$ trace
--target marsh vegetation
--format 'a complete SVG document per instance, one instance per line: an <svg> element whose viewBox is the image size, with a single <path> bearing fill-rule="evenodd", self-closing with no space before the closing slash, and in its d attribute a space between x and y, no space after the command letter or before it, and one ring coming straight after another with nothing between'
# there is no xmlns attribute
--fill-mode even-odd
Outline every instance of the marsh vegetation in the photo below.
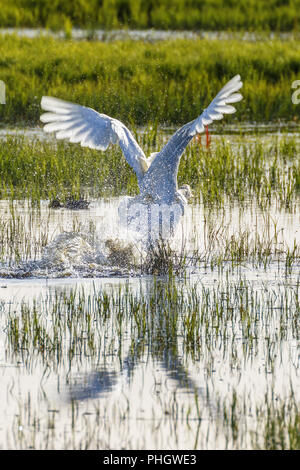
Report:
<svg viewBox="0 0 300 470"><path fill-rule="evenodd" d="M299 0L282 1L274 0L247 1L233 0L229 2L225 0L164 0L153 1L127 0L100 1L96 0L58 0L54 2L39 0L34 3L35 9L31 0L16 0L13 4L8 0L1 0L1 7L0 26L22 26L33 27L42 26L54 29L64 29L69 30L73 25L92 29L97 27L114 28L119 27L140 28L177 29L234 30L268 30L287 31L299 29Z"/></svg>
<svg viewBox="0 0 300 470"><path fill-rule="evenodd" d="M244 139L242 135L230 135L216 136L210 149L206 149L205 141L194 140L187 149L181 160L178 178L179 185L187 182L191 185L195 202L203 201L205 205L217 204L222 207L224 200L230 202L238 201L242 204L250 199L266 208L273 203L292 211L297 204L300 188L300 165L298 155L300 144L297 135L287 135L268 137L256 135ZM1 174L0 193L1 198L16 199L27 199L37 202L42 199L53 199L58 198L63 201L72 196L105 197L136 194L138 190L137 182L134 173L124 158L120 149L112 148L104 153L59 141L41 139L37 137L29 139L26 135L6 136L0 149L0 170ZM158 131L157 126L149 126L144 130L135 129L136 138L147 155L162 148L172 131Z"/></svg>
<svg viewBox="0 0 300 470"><path fill-rule="evenodd" d="M204 39L155 41L96 41L92 28L130 26L226 29L228 19L222 0L201 2L201 15L182 14L199 3L176 2L176 10L151 1L142 16L140 2L79 2L62 2L63 15L56 17L49 2L38 3L36 10L28 9L29 2L21 0L13 5L5 1L0 12L0 26L42 26L64 30L68 40L51 37L21 38L16 35L0 35L0 71L7 88L7 104L0 107L0 358L1 376L0 401L0 447L20 449L224 449L300 449L299 426L300 217L299 108L291 102L291 83L300 77L299 41L291 38L253 41L234 38L223 41ZM41 95L50 95L84 104L126 122L147 155L160 149L177 126L195 118L225 81L239 72L244 80L243 99L234 118L209 127L213 137L208 148L204 138L192 141L180 161L178 184L190 183L193 196L174 238L147 249L118 225L118 206L124 195L137 195L137 179L117 146L102 153L46 137L38 126ZM295 11L279 2L263 2L258 16L255 2L232 2L231 27L235 30L298 30ZM90 40L71 41L71 25L91 27ZM97 13L91 23L90 8ZM80 209L75 201L84 201Z"/></svg>
<svg viewBox="0 0 300 470"><path fill-rule="evenodd" d="M299 363L299 265L299 134L268 135L240 133L222 135L213 134L211 147L207 149L204 142L194 141L180 163L179 182L191 182L194 197L182 224L185 237L173 245L163 242L146 253L135 256L130 244L118 245L117 207L122 194L136 194L137 186L133 173L118 150L112 148L104 154L35 135L6 135L1 150L1 208L0 234L1 268L0 299L5 378L3 389L13 396L22 388L21 398L11 406L9 415L2 409L6 422L5 446L17 448L148 448L232 448L299 449L298 371ZM168 131L151 126L135 133L147 154L159 148L168 137ZM62 202L71 196L83 196L91 204L81 211L51 207L51 199L59 197ZM32 381L34 377L43 384L41 397Z"/></svg>
<svg viewBox="0 0 300 470"><path fill-rule="evenodd" d="M49 37L26 38L13 35L0 35L1 57L0 61L1 79L5 82L7 90L7 104L0 107L0 121L5 124L38 124L40 114L40 100L42 95L55 96L91 107L110 116L115 117L132 126L185 123L197 117L226 82L238 73L245 82L243 93L244 99L239 105L238 115L231 116L230 123L238 126L241 121L270 122L288 121L298 123L299 109L292 101L292 83L299 78L300 67L299 60L300 40L282 41L278 38L273 40L242 41L238 38L224 41L203 39L193 40L182 39L159 41L154 44L141 41L116 41L110 42L61 40Z"/></svg>

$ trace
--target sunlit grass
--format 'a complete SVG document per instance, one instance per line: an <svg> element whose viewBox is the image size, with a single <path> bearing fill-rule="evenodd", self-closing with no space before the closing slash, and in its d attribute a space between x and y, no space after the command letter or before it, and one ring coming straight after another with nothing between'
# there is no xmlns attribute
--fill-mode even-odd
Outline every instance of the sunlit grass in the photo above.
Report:
<svg viewBox="0 0 300 470"><path fill-rule="evenodd" d="M21 137L7 137L0 149L0 198L19 199L27 198L37 202L42 199L66 201L69 197L105 197L137 194L138 190L136 176L117 146L103 153L63 142L43 141ZM202 201L207 205L216 203L222 205L225 200L238 201L242 204L253 198L263 207L275 202L285 209L293 210L300 188L300 166L298 157L299 143L292 137L274 138L270 143L266 143L258 136L252 143L241 137L235 145L222 139L214 141L212 148L208 150L195 141L188 146L181 160L178 177L178 184L187 183L191 185L195 201ZM163 145L163 134L158 131L148 130L147 132L136 136L147 156L154 150L159 151Z"/></svg>
<svg viewBox="0 0 300 470"><path fill-rule="evenodd" d="M133 123L140 125L156 121L160 123L184 123L196 118L225 83L236 74L240 74L244 83L243 94L244 100L238 104L238 113L230 117L230 123L245 120L260 122L284 120L290 121L299 119L299 106L292 103L292 83L299 78L300 67L299 56L300 42L296 40L284 41L277 40L251 42L236 40L217 41L211 40L169 40L151 44L140 41L118 41L110 43L82 41L78 42L57 40L50 37L31 39L8 35L0 37L1 59L1 79L6 83L7 101L0 109L0 122L8 124L37 123L41 112L40 103L42 95L49 95L76 102L122 120L127 124Z"/></svg>

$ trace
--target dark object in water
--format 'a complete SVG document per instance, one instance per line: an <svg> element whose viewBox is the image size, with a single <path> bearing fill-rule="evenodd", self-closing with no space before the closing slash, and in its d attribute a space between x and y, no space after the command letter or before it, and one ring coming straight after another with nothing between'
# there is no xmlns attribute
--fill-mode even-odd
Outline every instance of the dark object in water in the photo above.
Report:
<svg viewBox="0 0 300 470"><path fill-rule="evenodd" d="M133 256L133 246L134 245L130 244L124 247L116 241L112 240L106 240L105 245L110 251L108 258L110 264L117 266L124 267L128 267L132 264Z"/></svg>
<svg viewBox="0 0 300 470"><path fill-rule="evenodd" d="M49 208L59 208L63 207L59 200L58 199L55 199L51 200L49 204Z"/></svg>
<svg viewBox="0 0 300 470"><path fill-rule="evenodd" d="M49 207L54 209L61 208L65 208L73 210L84 209L88 209L90 203L82 198L76 199L72 197L67 199L66 200L63 204L59 199L54 199L49 203Z"/></svg>

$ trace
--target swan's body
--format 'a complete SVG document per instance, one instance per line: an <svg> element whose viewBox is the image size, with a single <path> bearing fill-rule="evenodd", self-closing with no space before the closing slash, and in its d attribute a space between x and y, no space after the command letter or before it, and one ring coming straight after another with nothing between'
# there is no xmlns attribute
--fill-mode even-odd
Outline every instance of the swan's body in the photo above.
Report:
<svg viewBox="0 0 300 470"><path fill-rule="evenodd" d="M147 158L131 133L123 123L104 114L99 113L92 109L50 97L42 97L41 106L47 113L42 114L40 120L47 124L43 127L45 132L55 132L58 139L65 138L74 143L80 143L82 147L88 147L93 149L106 150L110 144L119 144L127 161L131 165L137 176L140 194L134 198L127 198L127 204L164 205L170 206L179 205L183 214L188 197L191 193L188 185L178 189L177 176L180 158L186 147L195 135L203 132L206 126L213 121L222 119L224 114L231 114L237 110L229 104L241 101L242 95L236 92L243 86L238 74L226 84L200 116L182 127L175 133L161 151Z"/></svg>

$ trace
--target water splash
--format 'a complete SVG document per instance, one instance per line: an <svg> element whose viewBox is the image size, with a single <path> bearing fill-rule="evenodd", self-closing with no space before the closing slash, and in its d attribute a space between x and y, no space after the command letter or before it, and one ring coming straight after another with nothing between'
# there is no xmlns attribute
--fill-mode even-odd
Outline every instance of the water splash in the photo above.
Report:
<svg viewBox="0 0 300 470"><path fill-rule="evenodd" d="M139 264L143 251L143 247L138 247L132 243L117 239L107 239L103 241L96 239L83 232L64 232L56 236L54 240L46 247L40 260L36 261L21 262L14 266L3 266L0 270L0 277L7 278L20 278L33 277L37 278L76 277L128 276L130 274L137 274Z"/></svg>

